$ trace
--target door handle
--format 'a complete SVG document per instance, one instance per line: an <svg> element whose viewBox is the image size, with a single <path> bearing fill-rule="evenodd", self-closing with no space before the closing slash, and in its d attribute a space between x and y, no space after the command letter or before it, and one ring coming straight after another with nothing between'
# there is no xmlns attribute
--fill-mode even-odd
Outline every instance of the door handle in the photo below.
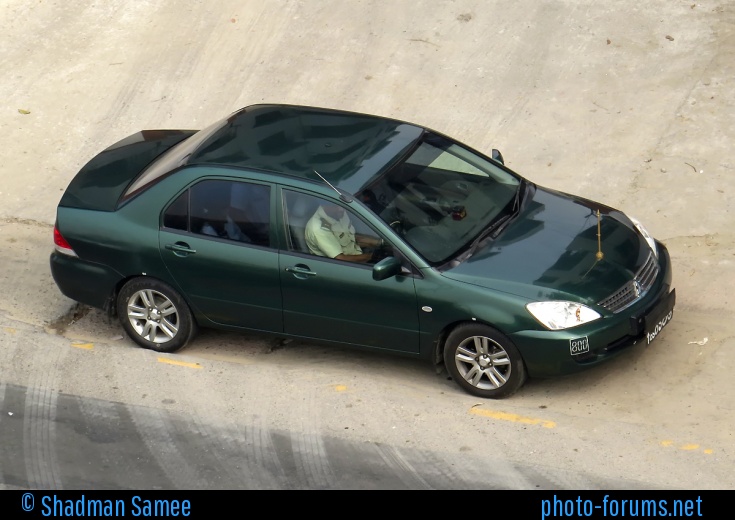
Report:
<svg viewBox="0 0 735 520"><path fill-rule="evenodd" d="M316 272L312 271L306 266L300 265L290 267L286 267L285 271L293 274L297 278L302 279L306 279L307 277L316 276L317 274Z"/></svg>
<svg viewBox="0 0 735 520"><path fill-rule="evenodd" d="M174 252L178 256L186 256L189 254L195 254L196 250L190 248L189 245L183 242L178 242L174 244L166 244L165 248Z"/></svg>

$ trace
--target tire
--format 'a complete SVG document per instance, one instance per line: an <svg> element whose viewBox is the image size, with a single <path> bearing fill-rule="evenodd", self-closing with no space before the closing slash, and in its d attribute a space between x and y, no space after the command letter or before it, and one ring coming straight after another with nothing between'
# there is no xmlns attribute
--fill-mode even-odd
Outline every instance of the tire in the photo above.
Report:
<svg viewBox="0 0 735 520"><path fill-rule="evenodd" d="M518 350L510 340L498 331L486 325L473 323L460 325L449 334L445 343L443 354L445 365L450 375L462 389L473 395L485 398L496 399L508 397L521 388L525 382L527 374L523 360Z"/></svg>
<svg viewBox="0 0 735 520"><path fill-rule="evenodd" d="M121 289L117 298L117 311L122 327L130 338L142 347L160 352L171 353L183 348L196 334L196 325L189 307L176 290L163 282L152 278L142 277L130 280Z"/></svg>

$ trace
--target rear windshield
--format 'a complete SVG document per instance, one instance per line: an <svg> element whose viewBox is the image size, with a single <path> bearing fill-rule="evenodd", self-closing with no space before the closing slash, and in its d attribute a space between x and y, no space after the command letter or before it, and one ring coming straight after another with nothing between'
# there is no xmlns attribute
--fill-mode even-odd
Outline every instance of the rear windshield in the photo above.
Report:
<svg viewBox="0 0 735 520"><path fill-rule="evenodd" d="M201 130L178 144L163 154L145 170L128 188L123 196L123 200L128 199L179 167L184 165L191 154L206 140L221 128L228 123L229 117L217 122Z"/></svg>

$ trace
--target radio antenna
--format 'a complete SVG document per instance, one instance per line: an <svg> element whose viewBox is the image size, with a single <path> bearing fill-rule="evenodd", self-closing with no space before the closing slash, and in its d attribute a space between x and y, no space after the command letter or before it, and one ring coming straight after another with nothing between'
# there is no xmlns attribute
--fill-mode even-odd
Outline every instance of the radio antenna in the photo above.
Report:
<svg viewBox="0 0 735 520"><path fill-rule="evenodd" d="M321 174L314 169L311 170L323 181L339 195L340 199L344 202L349 203L353 201L353 199L347 195L341 192L321 175Z"/></svg>

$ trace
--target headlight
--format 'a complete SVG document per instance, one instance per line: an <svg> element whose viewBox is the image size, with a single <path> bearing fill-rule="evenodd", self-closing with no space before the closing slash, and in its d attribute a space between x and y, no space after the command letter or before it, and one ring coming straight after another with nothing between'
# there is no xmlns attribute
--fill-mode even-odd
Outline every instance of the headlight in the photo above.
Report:
<svg viewBox="0 0 735 520"><path fill-rule="evenodd" d="M602 316L592 309L584 305L577 303L565 301L546 301L544 302L534 302L526 305L527 310L543 325L551 330L558 330L565 329L581 325L596 320Z"/></svg>
<svg viewBox="0 0 735 520"><path fill-rule="evenodd" d="M643 225L636 219L628 215L628 217L648 244L653 252L654 255L657 259L658 255L656 244L655 241L651 235L647 231Z"/></svg>

